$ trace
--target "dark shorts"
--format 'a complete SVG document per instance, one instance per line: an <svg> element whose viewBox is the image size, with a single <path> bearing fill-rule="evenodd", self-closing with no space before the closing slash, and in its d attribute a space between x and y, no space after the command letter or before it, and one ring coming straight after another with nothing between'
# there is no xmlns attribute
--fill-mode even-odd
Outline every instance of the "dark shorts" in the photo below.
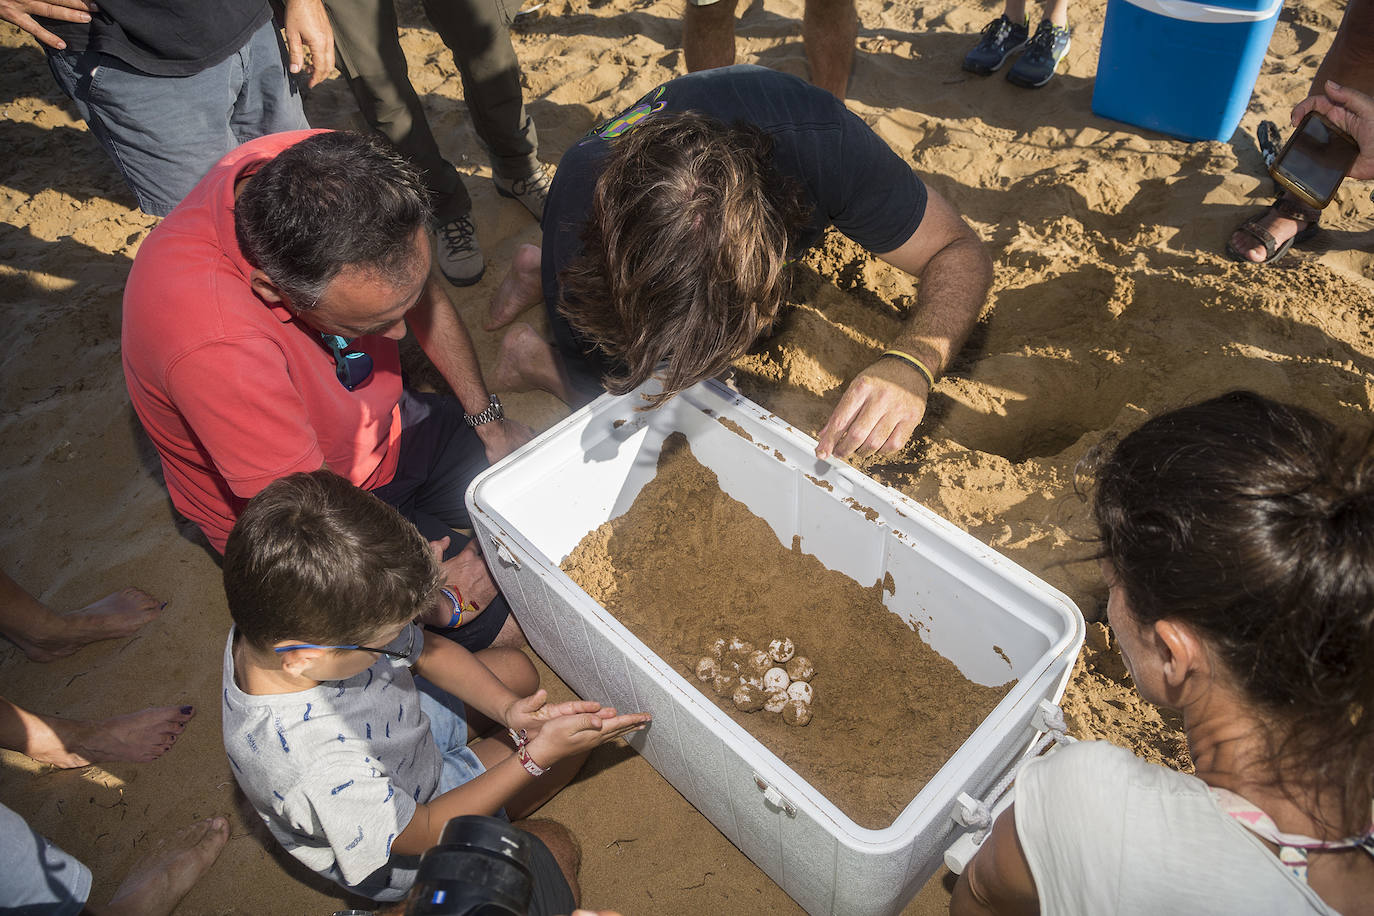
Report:
<svg viewBox="0 0 1374 916"><path fill-rule="evenodd" d="M464 410L454 397L405 391L400 402L402 428L398 465L392 481L371 491L398 510L430 541L451 537L445 560L457 555L471 538L453 530L472 527L464 496L473 479L488 467L484 446L474 431L464 423ZM476 618L457 629L431 628L475 652L491 645L511 611L503 595L499 594Z"/></svg>
<svg viewBox="0 0 1374 916"><path fill-rule="evenodd" d="M531 860L532 894L529 916L568 916L577 906L571 888L548 847L538 837L528 834L534 843Z"/></svg>

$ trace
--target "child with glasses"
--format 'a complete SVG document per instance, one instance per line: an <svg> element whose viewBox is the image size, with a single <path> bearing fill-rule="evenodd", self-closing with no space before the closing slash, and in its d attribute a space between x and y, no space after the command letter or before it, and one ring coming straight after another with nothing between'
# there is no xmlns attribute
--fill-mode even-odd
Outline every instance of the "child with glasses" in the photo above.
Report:
<svg viewBox="0 0 1374 916"><path fill-rule="evenodd" d="M518 649L487 649L473 654L451 640L429 635L415 622L448 615L439 566L423 536L393 508L324 469L277 479L248 503L228 538L224 564L225 589L234 623L223 656L223 733L225 745L238 784L281 845L301 863L356 893L378 900L400 900L414 881L418 855L437 843L446 821L461 814L526 816L568 783L592 748L647 725L648 714L627 714L583 700L549 705L531 661ZM522 826L550 841L556 853L536 842L534 912L568 913L575 903L576 850L568 835L551 836L548 821Z"/></svg>

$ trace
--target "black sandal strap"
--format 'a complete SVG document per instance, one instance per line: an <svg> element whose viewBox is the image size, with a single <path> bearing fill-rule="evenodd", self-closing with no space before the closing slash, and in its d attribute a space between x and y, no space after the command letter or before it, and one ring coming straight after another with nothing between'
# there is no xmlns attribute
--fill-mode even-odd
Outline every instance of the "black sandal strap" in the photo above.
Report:
<svg viewBox="0 0 1374 916"><path fill-rule="evenodd" d="M1269 231L1259 225L1259 217L1253 217L1236 227L1235 231L1245 233L1261 243L1265 249L1266 253L1265 263L1274 258L1278 247L1277 241Z"/></svg>
<svg viewBox="0 0 1374 916"><path fill-rule="evenodd" d="M1320 211L1314 210L1299 202L1293 200L1286 195L1279 195L1269 208L1281 216L1301 223L1316 224L1320 217Z"/></svg>

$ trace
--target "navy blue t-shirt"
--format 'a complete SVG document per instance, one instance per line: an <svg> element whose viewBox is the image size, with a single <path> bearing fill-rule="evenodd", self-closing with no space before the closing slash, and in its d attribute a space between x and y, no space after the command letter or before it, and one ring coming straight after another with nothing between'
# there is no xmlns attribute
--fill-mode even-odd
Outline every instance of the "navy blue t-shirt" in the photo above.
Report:
<svg viewBox="0 0 1374 916"><path fill-rule="evenodd" d="M913 235L923 218L927 197L925 186L906 163L864 123L831 94L793 76L757 66L743 65L688 74L663 84L622 113L594 129L564 154L549 192L543 222L542 282L547 306L553 316L559 296L557 276L581 250L584 225L591 210L595 185L612 140L662 111L694 111L729 124L742 120L772 136L776 169L799 182L812 215L796 245L797 251L817 244L830 224L872 253L887 253L899 247Z"/></svg>

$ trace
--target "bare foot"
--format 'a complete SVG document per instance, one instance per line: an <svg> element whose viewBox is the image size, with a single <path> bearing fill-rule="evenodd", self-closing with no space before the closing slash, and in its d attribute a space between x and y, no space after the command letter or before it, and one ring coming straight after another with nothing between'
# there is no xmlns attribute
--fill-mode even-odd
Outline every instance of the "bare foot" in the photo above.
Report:
<svg viewBox="0 0 1374 916"><path fill-rule="evenodd" d="M567 403L571 403L570 386L552 346L543 340L530 324L521 322L514 325L503 338L496 363L489 377L493 389L497 391L521 392L535 389L547 391Z"/></svg>
<svg viewBox="0 0 1374 916"><path fill-rule="evenodd" d="M489 318L483 327L490 332L512 323L521 313L540 303L543 297L541 273L541 248L531 244L522 244L517 248L510 269L492 298L489 308Z"/></svg>
<svg viewBox="0 0 1374 916"><path fill-rule="evenodd" d="M149 762L163 755L175 742L195 713L194 706L150 708L126 715L95 721L81 721L29 714L24 717L29 739L23 752L41 762L62 768L71 768L112 761ZM29 717L41 720L42 726L34 726Z"/></svg>
<svg viewBox="0 0 1374 916"><path fill-rule="evenodd" d="M229 836L229 825L224 817L214 817L199 821L181 830L172 839L160 841L155 849L130 871L110 902L101 912L113 916L168 916L218 857Z"/></svg>
<svg viewBox="0 0 1374 916"><path fill-rule="evenodd" d="M57 615L27 594L5 613L3 634L20 647L31 661L46 662L71 654L89 643L128 636L159 615L165 604L137 588L127 588L103 598L79 610Z"/></svg>

